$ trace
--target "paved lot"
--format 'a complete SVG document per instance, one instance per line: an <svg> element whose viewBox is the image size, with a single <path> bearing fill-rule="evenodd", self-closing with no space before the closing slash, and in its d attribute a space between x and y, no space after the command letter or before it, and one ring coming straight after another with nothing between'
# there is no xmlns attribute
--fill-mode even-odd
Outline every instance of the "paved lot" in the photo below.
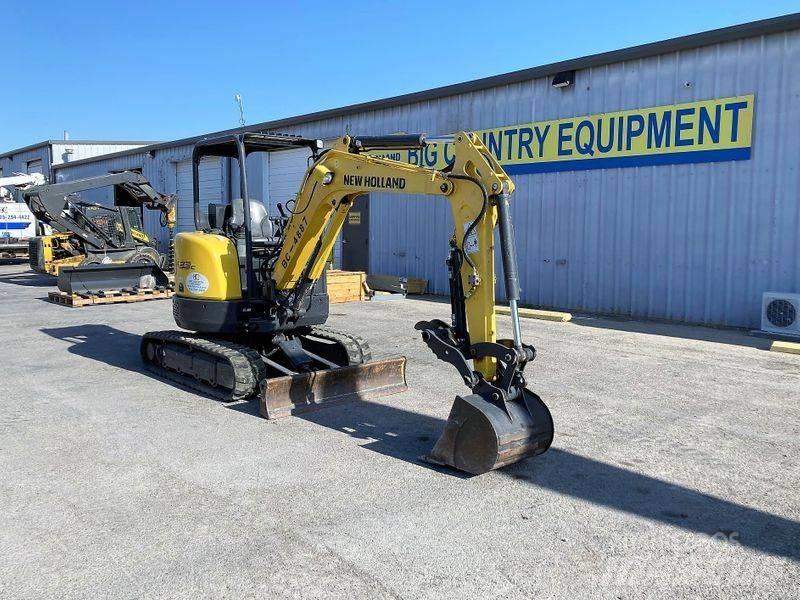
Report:
<svg viewBox="0 0 800 600"><path fill-rule="evenodd" d="M800 582L800 357L765 352L765 343L737 332L592 319L563 324L524 320L523 333L539 350L531 386L551 407L557 428L553 448L545 455L481 477L464 478L425 466L416 459L432 446L460 383L452 367L435 361L412 328L418 318L449 318L447 304L413 300L334 305L331 324L367 337L379 356L407 354L410 389L405 394L269 423L249 404L227 405L197 396L139 372L138 334L172 326L169 301L72 309L43 302L51 282L18 266L0 266L0 315L3 361L0 438L0 598L157 597L456 598L798 597Z"/></svg>

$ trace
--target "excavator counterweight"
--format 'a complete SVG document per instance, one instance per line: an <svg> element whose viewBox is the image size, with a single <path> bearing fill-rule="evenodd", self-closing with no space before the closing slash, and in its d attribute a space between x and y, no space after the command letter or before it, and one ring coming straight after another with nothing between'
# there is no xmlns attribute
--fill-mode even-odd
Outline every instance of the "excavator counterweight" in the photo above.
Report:
<svg viewBox="0 0 800 600"><path fill-rule="evenodd" d="M518 318L519 284L509 200L515 186L494 157L472 133L461 132L452 137L453 163L445 170L429 169L374 155L378 150L426 147L422 135L345 137L324 151L320 141L272 134L241 133L200 141L193 150L195 229L176 236L175 321L189 332L155 332L143 335L141 353L148 368L168 379L228 401L259 397L261 415L274 419L343 402L395 394L406 390L405 357L373 362L366 340L324 327L328 313L325 273L336 239L351 207L360 195L381 192L441 196L450 203L454 222L448 261L452 322L421 321L415 326L436 357L454 366L471 393L455 397L443 434L426 459L473 474L483 473L546 451L553 439L553 422L545 403L525 386L524 367L535 358L535 348L523 342ZM282 216L269 217L262 202L248 199L246 157L253 152L274 152L305 147L309 152L309 167L291 208L278 205ZM199 205L199 163L207 155L238 160L241 197L225 204ZM495 306L494 235L498 227L506 291L512 315L512 339L497 339Z"/></svg>

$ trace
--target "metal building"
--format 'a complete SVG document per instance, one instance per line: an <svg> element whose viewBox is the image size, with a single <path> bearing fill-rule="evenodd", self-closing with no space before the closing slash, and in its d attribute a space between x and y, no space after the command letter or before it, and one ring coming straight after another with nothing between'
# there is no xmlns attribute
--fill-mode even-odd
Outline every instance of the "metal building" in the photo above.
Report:
<svg viewBox="0 0 800 600"><path fill-rule="evenodd" d="M117 141L73 140L65 139L63 140L47 140L21 148L0 153L0 177L9 176L15 173L42 173L48 180L52 181L54 166L106 154L115 153L154 143L147 141Z"/></svg>
<svg viewBox="0 0 800 600"><path fill-rule="evenodd" d="M758 326L762 291L800 292L800 173L797 166L800 142L800 13L557 63L407 95L248 126L251 131L278 131L331 140L346 132L365 134L421 132L437 135L463 130L477 131L514 177L517 187L513 203L525 304L578 311L711 324ZM372 194L353 208L360 213L357 223L368 232L362 249L346 243L341 249L346 267L357 263L361 251L371 272L426 278L433 292L446 293L445 257L450 227L449 206L441 200ZM59 181L116 169L140 168L161 190L180 194L179 227L191 228L189 157L197 137L54 166ZM308 157L301 152L252 160L250 191L271 207L290 198L302 177ZM237 183L227 161L209 161L201 170L201 195L204 200L229 198ZM448 148L440 145L425 153L400 153L396 158L433 166L446 164ZM157 233L158 222L149 222L150 233Z"/></svg>

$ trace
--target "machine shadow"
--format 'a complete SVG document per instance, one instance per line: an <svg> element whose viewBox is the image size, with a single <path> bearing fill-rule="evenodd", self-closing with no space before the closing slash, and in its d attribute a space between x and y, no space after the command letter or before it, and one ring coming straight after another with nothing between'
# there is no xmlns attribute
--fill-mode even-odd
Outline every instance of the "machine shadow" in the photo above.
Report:
<svg viewBox="0 0 800 600"><path fill-rule="evenodd" d="M650 520L664 523L696 533L712 536L729 536L740 544L766 554L800 560L800 522L735 503L629 469L583 456L554 446L542 455L510 466L497 472L518 481ZM298 415L305 420L345 433L358 440L369 440L362 447L402 460L467 479L471 477L450 469L435 467L421 461L420 457L430 450L444 428L444 420L392 406L367 400Z"/></svg>
<svg viewBox="0 0 800 600"><path fill-rule="evenodd" d="M141 340L139 335L126 332L104 324L84 324L75 326L48 328L41 328L40 331L54 338L71 343L67 351L73 354L143 375L160 382L183 390L187 390L199 396L211 399L211 397L194 390L188 389L146 370L140 356L139 348Z"/></svg>
<svg viewBox="0 0 800 600"><path fill-rule="evenodd" d="M732 502L626 468L584 456L555 446L541 456L512 465L497 472L519 484L529 485L700 534L731 536L737 543L762 553L800 561L800 522ZM454 476L470 478L455 471L430 466L419 459L433 447L444 426L443 420L393 406L393 397L388 397L385 403L362 401L328 407L295 417L345 434L357 440L368 441L361 446L378 453ZM166 384L171 383L143 370L139 355L139 336L104 325L87 324L78 326L42 329L49 336L72 343L68 350L74 354L151 377ZM256 401L224 405L260 419Z"/></svg>
<svg viewBox="0 0 800 600"><path fill-rule="evenodd" d="M29 287L50 287L55 289L57 281L55 277L49 275L45 275L33 272L24 272L5 275L0 275L0 283L11 284Z"/></svg>
<svg viewBox="0 0 800 600"><path fill-rule="evenodd" d="M396 459L415 464L421 467L459 478L468 479L473 476L446 467L442 467L425 462L423 458L432 448L439 437L444 427L444 420L410 411L404 410L391 405L369 401L356 401L347 404L325 408L296 416L314 424L345 433L356 440L366 441L361 447ZM387 397L386 402L392 402L392 397Z"/></svg>

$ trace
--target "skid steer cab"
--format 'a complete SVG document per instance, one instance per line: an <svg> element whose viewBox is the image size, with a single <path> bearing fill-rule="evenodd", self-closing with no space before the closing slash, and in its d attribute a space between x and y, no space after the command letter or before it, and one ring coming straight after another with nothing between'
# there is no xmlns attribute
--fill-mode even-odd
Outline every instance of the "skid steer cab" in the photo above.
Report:
<svg viewBox="0 0 800 600"><path fill-rule="evenodd" d="M454 220L448 261L452 322L433 320L416 323L423 340L438 358L454 366L471 393L456 396L442 435L426 459L476 475L546 451L553 439L553 423L546 405L528 387L522 370L536 357L533 347L522 342L518 313L519 285L509 202L515 185L475 135L463 131L452 138L455 162L443 172L376 156L376 150L422 149L428 144L422 135L343 137L324 151L319 141L273 134L242 133L200 141L193 151L193 200L196 231L176 235L176 294L173 306L176 323L186 331L158 331L143 335L141 353L147 368L169 379L226 401L259 397L261 415L270 419L320 408L327 404L387 395L406 390L404 357L373 362L366 340L323 326L328 316L325 271L337 237L351 207L361 195L378 192L439 196L450 203ZM291 149L308 151L308 168L295 199L271 218L261 201L251 199L248 193L247 157L256 152L279 152ZM239 197L224 203L200 203L199 163L207 155L232 159L238 163ZM500 250L512 320L513 339L497 339L495 307L494 230L499 227Z"/></svg>

